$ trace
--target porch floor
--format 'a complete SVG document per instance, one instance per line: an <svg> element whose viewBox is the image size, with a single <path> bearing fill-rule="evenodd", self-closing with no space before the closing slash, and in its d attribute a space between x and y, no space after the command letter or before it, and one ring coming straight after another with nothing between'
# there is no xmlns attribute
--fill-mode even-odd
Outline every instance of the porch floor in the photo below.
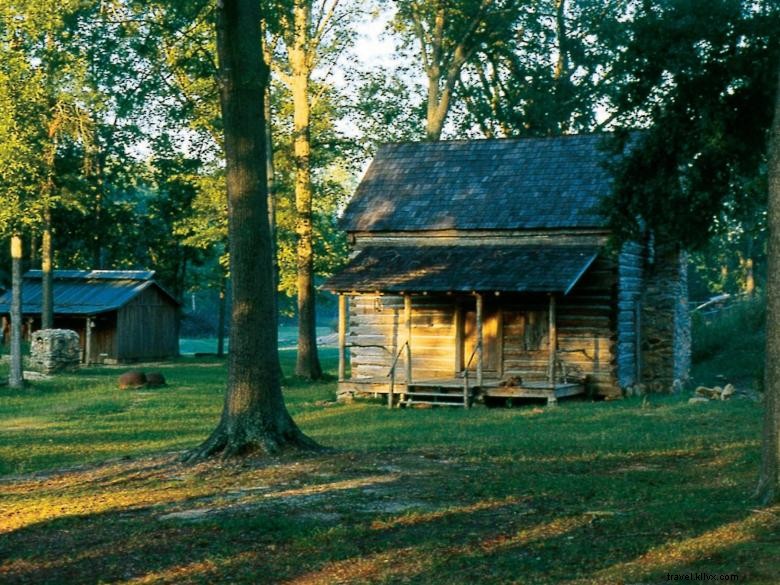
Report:
<svg viewBox="0 0 780 585"><path fill-rule="evenodd" d="M560 398L577 395L586 393L584 385L579 383L558 383L552 384L546 381L527 381L515 386L501 386L501 379L483 379L482 385L469 378L469 391L472 396L477 395L500 398L546 398L550 402L555 402ZM393 390L393 394L413 394L417 391L424 394L428 391L437 390L443 393L451 392L454 396L463 391L464 382L462 377L413 380L409 386L404 382L396 382ZM338 396L344 396L352 394L390 394L390 381L386 378L358 378L338 382Z"/></svg>

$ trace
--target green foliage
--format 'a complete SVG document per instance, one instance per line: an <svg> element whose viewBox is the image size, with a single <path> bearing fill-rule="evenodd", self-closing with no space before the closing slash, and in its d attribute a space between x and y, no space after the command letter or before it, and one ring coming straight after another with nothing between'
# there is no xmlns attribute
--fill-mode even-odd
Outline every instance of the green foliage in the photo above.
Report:
<svg viewBox="0 0 780 585"><path fill-rule="evenodd" d="M640 230L639 217L663 240L677 241L690 248L705 245L713 231L713 219L722 216L724 203L729 201L733 210L754 208L755 191L744 186L765 172L766 143L771 116L780 44L776 32L780 24L780 8L777 3L742 0L694 1L684 0L668 2L646 2L638 7L632 23L632 37L613 71L614 82L621 87L615 100L624 126L648 127L643 134L621 134L617 152L630 140L633 144L632 155L616 167L616 190L604 206L619 237L635 237ZM736 212L730 218L740 220L749 214Z"/></svg>
<svg viewBox="0 0 780 585"><path fill-rule="evenodd" d="M757 297L738 301L721 310L710 313L697 312L693 314L692 325L692 342L693 376L697 383L723 386L726 382L759 388L763 388L763 379L766 331L766 300L762 295Z"/></svg>
<svg viewBox="0 0 780 585"><path fill-rule="evenodd" d="M476 128L486 137L555 135L593 130L597 125L597 111L610 105L614 86L610 81L611 70L629 33L628 17L632 4L607 0L568 1L564 0L545 0L540 2L522 3L520 9L510 15L513 38L499 38L481 48L473 62L467 67L460 81L463 115L459 123L465 134Z"/></svg>

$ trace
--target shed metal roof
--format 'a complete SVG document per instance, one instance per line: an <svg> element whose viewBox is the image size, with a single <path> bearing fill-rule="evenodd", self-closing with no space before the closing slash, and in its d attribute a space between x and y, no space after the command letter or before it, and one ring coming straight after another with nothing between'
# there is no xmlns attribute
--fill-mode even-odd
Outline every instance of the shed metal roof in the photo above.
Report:
<svg viewBox="0 0 780 585"><path fill-rule="evenodd" d="M473 246L381 246L365 248L342 270L322 285L327 291L364 293L377 292L397 293L404 292L483 292L568 293L597 257L600 248L593 246L551 245L501 245Z"/></svg>
<svg viewBox="0 0 780 585"><path fill-rule="evenodd" d="M597 210L600 201L611 190L611 179L604 165L610 156L604 149L606 134L591 134L538 138L502 139L390 144L380 148L342 216L342 226L348 231L406 231L452 229L531 229L604 228L607 220Z"/></svg>
<svg viewBox="0 0 780 585"><path fill-rule="evenodd" d="M173 303L178 304L174 297L153 280L154 271L114 271L102 270L90 271L68 270L55 270L53 276L54 313L68 315L93 315L117 310L129 302L144 290L152 286L156 287ZM38 270L30 270L23 276L22 310L23 314L35 314L41 312L42 297L42 272ZM0 295L0 312L6 313L10 311L11 290Z"/></svg>

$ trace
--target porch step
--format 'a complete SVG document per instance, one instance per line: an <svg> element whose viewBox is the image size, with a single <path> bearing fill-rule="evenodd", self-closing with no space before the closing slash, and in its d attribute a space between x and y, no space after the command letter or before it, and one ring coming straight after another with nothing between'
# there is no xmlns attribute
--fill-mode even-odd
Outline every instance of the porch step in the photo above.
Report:
<svg viewBox="0 0 780 585"><path fill-rule="evenodd" d="M463 395L462 392L439 392L427 391L407 390L406 394L416 396L441 397L462 398Z"/></svg>
<svg viewBox="0 0 780 585"><path fill-rule="evenodd" d="M448 392L445 388L428 385L422 387L411 385L403 395L403 400L399 400L399 405L425 404L432 405L446 406L471 407L472 392L470 390L467 399L461 390L454 389Z"/></svg>
<svg viewBox="0 0 780 585"><path fill-rule="evenodd" d="M402 402L403 405L424 404L438 406L465 407L464 406L463 402L447 402L424 400L413 400L407 399Z"/></svg>

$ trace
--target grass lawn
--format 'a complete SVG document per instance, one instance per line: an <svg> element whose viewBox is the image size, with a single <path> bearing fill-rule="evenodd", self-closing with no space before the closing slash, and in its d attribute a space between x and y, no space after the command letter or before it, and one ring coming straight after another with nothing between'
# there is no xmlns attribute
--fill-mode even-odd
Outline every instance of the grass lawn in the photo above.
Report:
<svg viewBox="0 0 780 585"><path fill-rule="evenodd" d="M761 408L749 401L689 405L685 397L657 397L602 403L566 401L556 408L388 410L377 403L335 404L335 382L308 384L291 380L284 391L291 411L305 432L333 450L324 453L181 466L176 455L203 440L218 422L226 373L221 361L183 359L176 363L154 366L168 377L169 388L121 392L114 387L119 368L95 368L16 392L0 387L0 583L277 583L300 584L365 583L527 584L668 583L669 574L738 575L743 583L780 584L780 507L758 510L749 498L757 475ZM324 365L334 371L335 350L323 351ZM293 367L293 352L282 352L286 371Z"/></svg>
<svg viewBox="0 0 780 585"><path fill-rule="evenodd" d="M189 355L197 353L215 353L217 348L217 338L182 338L179 343L180 353L183 355ZM293 347L297 344L298 326L283 325L279 327L278 335L279 345L282 348ZM325 336L335 333L330 327L320 326L316 328L317 336ZM225 350L229 350L229 340L227 336L225 339Z"/></svg>

